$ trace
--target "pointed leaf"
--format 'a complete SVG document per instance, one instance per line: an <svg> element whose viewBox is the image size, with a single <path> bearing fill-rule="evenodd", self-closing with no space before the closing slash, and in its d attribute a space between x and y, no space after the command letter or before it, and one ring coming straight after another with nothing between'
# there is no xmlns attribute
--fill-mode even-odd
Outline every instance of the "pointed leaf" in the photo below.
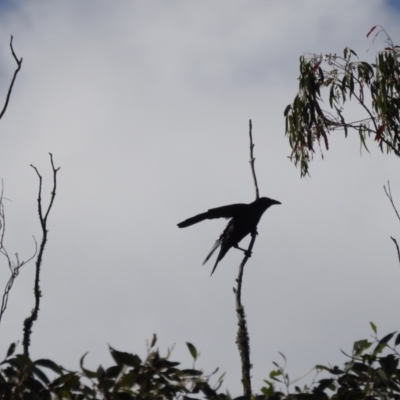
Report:
<svg viewBox="0 0 400 400"><path fill-rule="evenodd" d="M283 373L279 370L274 370L270 372L269 375L270 378L279 382L281 382L280 380L275 377L283 375L281 374Z"/></svg>
<svg viewBox="0 0 400 400"><path fill-rule="evenodd" d="M117 364L121 365L121 364L129 366L136 367L141 364L141 360L137 355L129 354L131 353L121 352L116 350L109 346L110 353Z"/></svg>
<svg viewBox="0 0 400 400"><path fill-rule="evenodd" d="M383 370L379 368L377 371L377 373L382 380L383 382L388 383L389 381L389 380L386 374Z"/></svg>
<svg viewBox="0 0 400 400"><path fill-rule="evenodd" d="M97 370L97 374L99 381L105 377L105 373L104 368L100 365Z"/></svg>
<svg viewBox="0 0 400 400"><path fill-rule="evenodd" d="M181 364L178 362L173 362L168 360L164 358L160 358L162 359L154 360L153 365L156 368L160 370L176 367L177 366Z"/></svg>
<svg viewBox="0 0 400 400"><path fill-rule="evenodd" d="M359 57L357 55L353 50L349 49L351 53L357 57Z"/></svg>
<svg viewBox="0 0 400 400"><path fill-rule="evenodd" d="M375 334L377 333L377 326L372 322L370 322L370 325L372 329Z"/></svg>
<svg viewBox="0 0 400 400"><path fill-rule="evenodd" d="M375 141L380 141L382 138L382 134L385 128L385 124L382 124L378 129L378 130L375 137Z"/></svg>
<svg viewBox="0 0 400 400"><path fill-rule="evenodd" d="M153 334L153 336L150 346L150 348L154 347L155 343L156 345L157 339L157 335L155 334Z"/></svg>
<svg viewBox="0 0 400 400"><path fill-rule="evenodd" d="M186 344L188 348L190 353L194 360L196 360L198 356L197 350L194 345L189 342L186 342Z"/></svg>
<svg viewBox="0 0 400 400"><path fill-rule="evenodd" d="M394 335L397 332L392 332L394 333L391 333L382 338L379 342L379 344L387 344Z"/></svg>
<svg viewBox="0 0 400 400"><path fill-rule="evenodd" d="M217 382L223 382L223 380L226 374L226 372L225 372L218 378Z"/></svg>
<svg viewBox="0 0 400 400"><path fill-rule="evenodd" d="M65 374L56 379L52 382L52 387L56 387L61 386L66 390L76 387L79 383L79 376L74 373L70 372L72 373Z"/></svg>
<svg viewBox="0 0 400 400"><path fill-rule="evenodd" d="M43 382L47 384L50 382L50 381L44 373L39 368L35 367L34 366L33 371L34 375L40 379Z"/></svg>
<svg viewBox="0 0 400 400"><path fill-rule="evenodd" d="M399 333L396 338L395 342L395 346L398 346L396 345L400 344L400 333Z"/></svg>
<svg viewBox="0 0 400 400"><path fill-rule="evenodd" d="M366 36L368 38L371 33L376 29L377 25L376 25L372 27L369 31Z"/></svg>
<svg viewBox="0 0 400 400"><path fill-rule="evenodd" d="M197 370L193 369L184 369L180 371L181 374L185 376L200 376L202 375L202 371Z"/></svg>
<svg viewBox="0 0 400 400"><path fill-rule="evenodd" d="M312 74L316 74L315 73L320 66L320 65L322 61L323 60L319 60L314 66L311 71Z"/></svg>
<svg viewBox="0 0 400 400"><path fill-rule="evenodd" d="M10 357L14 352L16 347L16 343L12 343L9 347L7 353L6 358Z"/></svg>
<svg viewBox="0 0 400 400"><path fill-rule="evenodd" d="M51 360L47 359L40 359L36 361L33 364L45 367L50 369L57 373L57 374L62 375L63 371L61 367Z"/></svg>
<svg viewBox="0 0 400 400"><path fill-rule="evenodd" d="M88 353L87 351L81 358L80 361L80 365L81 369L85 376L91 379L97 377L97 372L91 371L83 367L83 363L85 358Z"/></svg>

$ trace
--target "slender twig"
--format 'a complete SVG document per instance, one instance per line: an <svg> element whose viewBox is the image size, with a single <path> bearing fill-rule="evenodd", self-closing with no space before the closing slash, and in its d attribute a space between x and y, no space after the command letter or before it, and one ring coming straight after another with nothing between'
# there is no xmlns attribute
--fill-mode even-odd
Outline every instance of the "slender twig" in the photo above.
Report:
<svg viewBox="0 0 400 400"><path fill-rule="evenodd" d="M42 177L35 166L31 165L31 166L36 172L39 178L38 205L38 211L40 222L42 229L42 240L39 248L39 252L36 261L36 270L34 290L35 300L35 305L29 317L25 319L23 331L23 346L25 355L29 357L29 351L30 339L33 323L38 318L38 314L40 303L41 292L39 284L40 278L40 271L45 245L47 241L47 236L48 232L47 227L47 219L55 198L56 194L57 173L61 167L55 168L52 154L50 153L50 157L53 175L53 189L51 193L50 203L43 217L41 191L42 193Z"/></svg>
<svg viewBox="0 0 400 400"><path fill-rule="evenodd" d="M252 367L250 360L250 343L245 312L241 300L241 295L243 275L244 267L250 256L256 239L257 231L251 233L251 241L243 259L239 267L239 273L236 280L237 284L237 287L233 289L236 297L236 309L238 320L238 329L236 343L238 347L241 360L242 370L242 381L244 393L244 397L246 400L250 400L252 391L250 371ZM256 199L259 199L259 190L254 165L255 159L253 153L254 146L252 136L252 123L250 119L249 124L250 152L250 162L256 193Z"/></svg>
<svg viewBox="0 0 400 400"><path fill-rule="evenodd" d="M375 128L375 131L378 132L378 127L376 123L376 120L373 115L371 111L360 99L358 95L356 95L353 91L353 95L366 111L368 113Z"/></svg>
<svg viewBox="0 0 400 400"><path fill-rule="evenodd" d="M5 217L3 199L3 183L0 196L0 252L6 259L11 275L5 287L0 308L0 322L7 307L9 295L14 282L19 273L20 268L34 258L37 251L37 247L32 257L25 261L20 262L19 260L18 253L16 253L16 263L13 262L7 252L4 246L5 224ZM16 77L22 65L22 57L19 61L12 46L13 36L11 36L10 43L11 52L17 64L17 66L7 92L5 103L0 113L0 119L2 118L7 109Z"/></svg>
<svg viewBox="0 0 400 400"><path fill-rule="evenodd" d="M399 264L400 262L400 251L399 246L395 238L391 237L392 241L395 243L397 250L398 257L399 259Z"/></svg>
<svg viewBox="0 0 400 400"><path fill-rule="evenodd" d="M7 108L11 95L15 80L19 71L20 71L23 59L23 58L18 59L14 51L12 43L13 41L13 36L11 36L10 42L10 46L12 54L17 64L17 67L15 71L9 87L5 102L5 103L1 112L0 113L0 119L2 118Z"/></svg>
<svg viewBox="0 0 400 400"><path fill-rule="evenodd" d="M400 216L396 207L394 203L392 193L391 194L390 182L388 181L387 185L387 189L385 185L383 187L386 195L390 201L393 208L395 212L398 219L400 220ZM391 240L394 242L396 247L399 260L399 264L400 262L400 251L399 246L395 238L391 237Z"/></svg>
<svg viewBox="0 0 400 400"><path fill-rule="evenodd" d="M26 264L34 258L37 252L37 244L34 237L35 245L35 251L33 255L28 259L24 261L20 261L19 258L18 253L15 254L16 262L12 261L12 260L4 246L5 228L6 228L4 207L3 198L3 194L4 186L2 182L2 186L0 194L0 252L5 258L11 273L11 275L5 287L2 298L0 309L0 323L7 307L9 295L15 280L19 273L20 268Z"/></svg>
<svg viewBox="0 0 400 400"><path fill-rule="evenodd" d="M259 192L257 180L255 172L255 166L254 168L255 159L253 154L253 150L254 146L252 136L252 122L253 121L249 120L249 127L250 147L250 161L249 161L251 166L252 174L254 182L256 194L256 199L259 199Z"/></svg>
<svg viewBox="0 0 400 400"><path fill-rule="evenodd" d="M389 199L396 214L398 219L400 220L400 216L394 203L392 195L390 186L390 182L388 180L388 188L386 188L385 184L383 187L386 195Z"/></svg>
<svg viewBox="0 0 400 400"><path fill-rule="evenodd" d="M234 293L236 294L236 301L237 307L242 307L243 309L241 302L241 296L242 280L244 267L251 255L252 251L255 241L256 237L256 233L252 233L251 236L251 240L249 244L249 246L241 263L239 267L239 273L237 279L236 277L237 287L238 288L234 289Z"/></svg>

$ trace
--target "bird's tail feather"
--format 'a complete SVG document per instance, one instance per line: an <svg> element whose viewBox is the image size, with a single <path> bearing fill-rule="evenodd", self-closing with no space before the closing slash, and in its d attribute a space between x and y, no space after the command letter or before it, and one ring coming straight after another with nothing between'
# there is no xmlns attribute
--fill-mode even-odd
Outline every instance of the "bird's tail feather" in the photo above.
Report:
<svg viewBox="0 0 400 400"><path fill-rule="evenodd" d="M222 238L219 238L215 243L210 252L207 256L203 263L203 265L208 261L217 249L221 244L222 242Z"/></svg>
<svg viewBox="0 0 400 400"><path fill-rule="evenodd" d="M213 268L212 272L211 273L210 275L211 277L214 272L220 260L220 257L218 256Z"/></svg>

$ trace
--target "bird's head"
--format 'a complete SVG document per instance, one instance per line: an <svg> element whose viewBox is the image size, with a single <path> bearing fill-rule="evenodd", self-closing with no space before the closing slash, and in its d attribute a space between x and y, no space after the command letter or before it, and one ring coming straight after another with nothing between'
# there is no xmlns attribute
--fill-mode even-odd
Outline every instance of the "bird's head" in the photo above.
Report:
<svg viewBox="0 0 400 400"><path fill-rule="evenodd" d="M266 197L262 197L255 201L258 203L259 203L260 207L264 209L265 210L269 208L270 206L274 205L281 204L281 202Z"/></svg>

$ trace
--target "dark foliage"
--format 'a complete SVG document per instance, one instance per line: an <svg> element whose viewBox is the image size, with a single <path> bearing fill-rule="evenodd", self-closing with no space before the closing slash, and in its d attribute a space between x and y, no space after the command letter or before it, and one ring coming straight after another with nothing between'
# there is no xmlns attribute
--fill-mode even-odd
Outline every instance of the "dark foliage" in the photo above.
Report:
<svg viewBox="0 0 400 400"><path fill-rule="evenodd" d="M346 400L400 399L400 372L399 363L400 355L395 347L400 343L400 334L391 333L378 340L376 325L370 323L374 333L371 340L359 340L354 343L351 356L344 353L349 359L342 367L329 367L318 364L315 368L316 374L311 384L301 388L292 384L284 368L275 363L276 369L270 373L270 379L264 382L268 385L261 390L267 399L304 399L317 400L328 399L337 400L341 399ZM276 382L282 385L286 390L276 389Z"/></svg>
<svg viewBox="0 0 400 400"><path fill-rule="evenodd" d="M6 358L1 364L0 375L0 399L65 399L82 400L86 399L127 400L151 399L158 400L178 399L187 400L193 399L226 400L231 399L230 395L218 392L223 381L223 375L218 379L215 387L210 386L210 379L217 371L208 376L196 368L180 369L180 362L169 361L169 354L162 358L155 347L156 335L148 349L147 357L143 360L137 355L118 351L110 347L110 353L115 363L106 369L101 366L95 371L83 367L85 355L80 359L80 371L68 371L51 360L45 359L34 361L22 354L14 355L15 345L11 345ZM274 362L276 368L270 373L260 394L251 397L257 400L281 400L286 399L309 400L367 400L400 399L400 370L399 365L400 355L396 349L400 342L400 334L391 333L378 340L376 326L371 323L374 333L371 340L364 339L356 341L353 345L352 355L346 355L348 359L342 367L317 365L313 370L315 375L311 383L301 387L296 385L299 380L291 381L284 367ZM197 349L191 344L186 343L195 363L198 357ZM241 396L233 400L245 399ZM51 371L51 380L47 371Z"/></svg>
<svg viewBox="0 0 400 400"><path fill-rule="evenodd" d="M83 366L85 355L80 360L81 371L68 371L51 360L45 359L34 361L22 354L14 355L15 344L11 345L6 358L1 364L0 375L0 398L9 400L14 399L72 399L76 400L89 399L126 400L151 399L156 400L179 399L202 399L219 400L228 399L227 395L217 392L222 382L222 376L217 382L216 388L211 387L209 381L210 376L205 376L202 371L193 368L183 369L179 368L180 362L169 361L168 357L161 357L158 350L154 348L156 337L154 336L145 360L134 354L118 351L110 347L110 353L114 361L113 365L105 369L100 365L95 372ZM197 357L197 351L193 345L188 344L189 350L195 361ZM54 378L49 379L48 370Z"/></svg>

